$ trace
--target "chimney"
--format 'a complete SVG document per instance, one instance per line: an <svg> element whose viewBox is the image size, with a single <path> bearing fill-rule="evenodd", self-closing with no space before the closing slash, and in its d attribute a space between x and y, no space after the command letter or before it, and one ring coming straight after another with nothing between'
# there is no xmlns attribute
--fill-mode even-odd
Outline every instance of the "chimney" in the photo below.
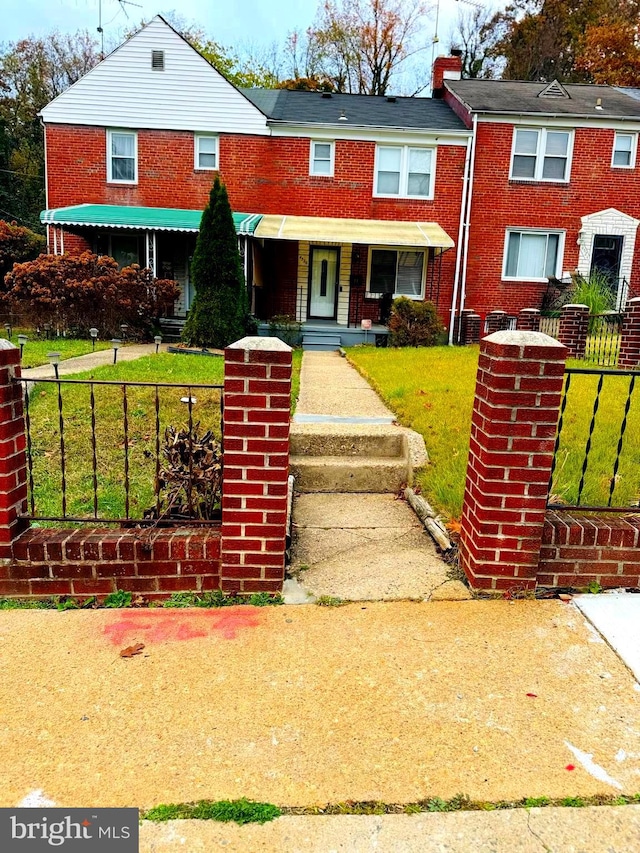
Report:
<svg viewBox="0 0 640 853"><path fill-rule="evenodd" d="M439 56L435 59L433 67L432 98L442 98L444 93L444 81L448 79L457 80L461 78L462 64L462 51L459 49L451 49L451 56Z"/></svg>

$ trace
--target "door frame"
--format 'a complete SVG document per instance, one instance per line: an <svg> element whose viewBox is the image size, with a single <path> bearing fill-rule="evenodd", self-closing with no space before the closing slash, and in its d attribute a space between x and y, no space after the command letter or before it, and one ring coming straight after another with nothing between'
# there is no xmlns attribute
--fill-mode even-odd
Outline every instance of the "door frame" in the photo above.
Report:
<svg viewBox="0 0 640 853"><path fill-rule="evenodd" d="M337 314L340 286L341 246L327 245L311 245L309 252L307 308L307 318L321 320L337 320ZM312 279L313 271L313 255L316 250L331 250L336 252L336 275L334 303L332 316L319 316L311 314Z"/></svg>

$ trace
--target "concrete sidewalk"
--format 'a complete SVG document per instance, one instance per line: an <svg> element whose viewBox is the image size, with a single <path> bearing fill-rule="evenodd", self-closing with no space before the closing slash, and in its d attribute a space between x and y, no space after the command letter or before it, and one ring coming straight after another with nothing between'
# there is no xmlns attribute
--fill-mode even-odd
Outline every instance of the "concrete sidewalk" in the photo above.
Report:
<svg viewBox="0 0 640 853"><path fill-rule="evenodd" d="M284 806L309 807L350 800L401 803L460 794L487 801L637 792L640 773L640 693L632 676L609 647L595 638L577 608L557 601L472 601L461 603L361 603L340 607L241 607L207 610L0 611L0 750L0 806L12 806L39 795L62 806L139 806L245 797ZM145 645L143 654L128 660L118 656L121 649L139 642Z"/></svg>
<svg viewBox="0 0 640 853"><path fill-rule="evenodd" d="M59 364L59 375L64 376L90 370L100 366L113 364L113 349L102 350L63 360ZM120 347L117 356L118 363L131 361L155 353L155 344L127 344ZM22 377L28 379L55 378L55 373L52 364L46 364L38 367L22 370ZM166 352L167 344L160 346L160 352ZM52 341L52 351L55 351L55 341Z"/></svg>

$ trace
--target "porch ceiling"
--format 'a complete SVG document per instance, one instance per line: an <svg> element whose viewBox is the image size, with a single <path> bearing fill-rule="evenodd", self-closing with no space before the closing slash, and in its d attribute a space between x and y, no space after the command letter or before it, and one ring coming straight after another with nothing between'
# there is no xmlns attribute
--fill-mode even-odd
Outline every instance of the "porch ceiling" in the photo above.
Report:
<svg viewBox="0 0 640 853"><path fill-rule="evenodd" d="M369 245L385 245L435 248L439 253L454 246L454 240L435 222L413 222L294 216L264 215L254 232L254 237L270 239L301 240L343 243L359 243Z"/></svg>
<svg viewBox="0 0 640 853"><path fill-rule="evenodd" d="M41 222L47 224L104 227L149 230L193 232L199 231L203 210L197 210L93 204L79 205L43 211L40 216ZM260 219L260 214L233 213L233 217L237 234L252 234Z"/></svg>

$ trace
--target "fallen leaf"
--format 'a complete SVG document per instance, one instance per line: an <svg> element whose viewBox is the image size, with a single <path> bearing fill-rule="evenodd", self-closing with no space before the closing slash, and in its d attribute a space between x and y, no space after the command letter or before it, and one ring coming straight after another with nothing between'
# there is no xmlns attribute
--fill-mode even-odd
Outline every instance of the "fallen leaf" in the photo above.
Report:
<svg viewBox="0 0 640 853"><path fill-rule="evenodd" d="M530 693L526 693L526 696L532 698L537 698L537 694L528 692Z"/></svg>
<svg viewBox="0 0 640 853"><path fill-rule="evenodd" d="M446 529L450 532L455 533L461 533L461 525L460 521L455 520L451 520L445 524Z"/></svg>
<svg viewBox="0 0 640 853"><path fill-rule="evenodd" d="M145 647L145 645L141 643L137 643L137 644L127 647L120 651L120 658L130 658L134 656L142 653L142 651Z"/></svg>

